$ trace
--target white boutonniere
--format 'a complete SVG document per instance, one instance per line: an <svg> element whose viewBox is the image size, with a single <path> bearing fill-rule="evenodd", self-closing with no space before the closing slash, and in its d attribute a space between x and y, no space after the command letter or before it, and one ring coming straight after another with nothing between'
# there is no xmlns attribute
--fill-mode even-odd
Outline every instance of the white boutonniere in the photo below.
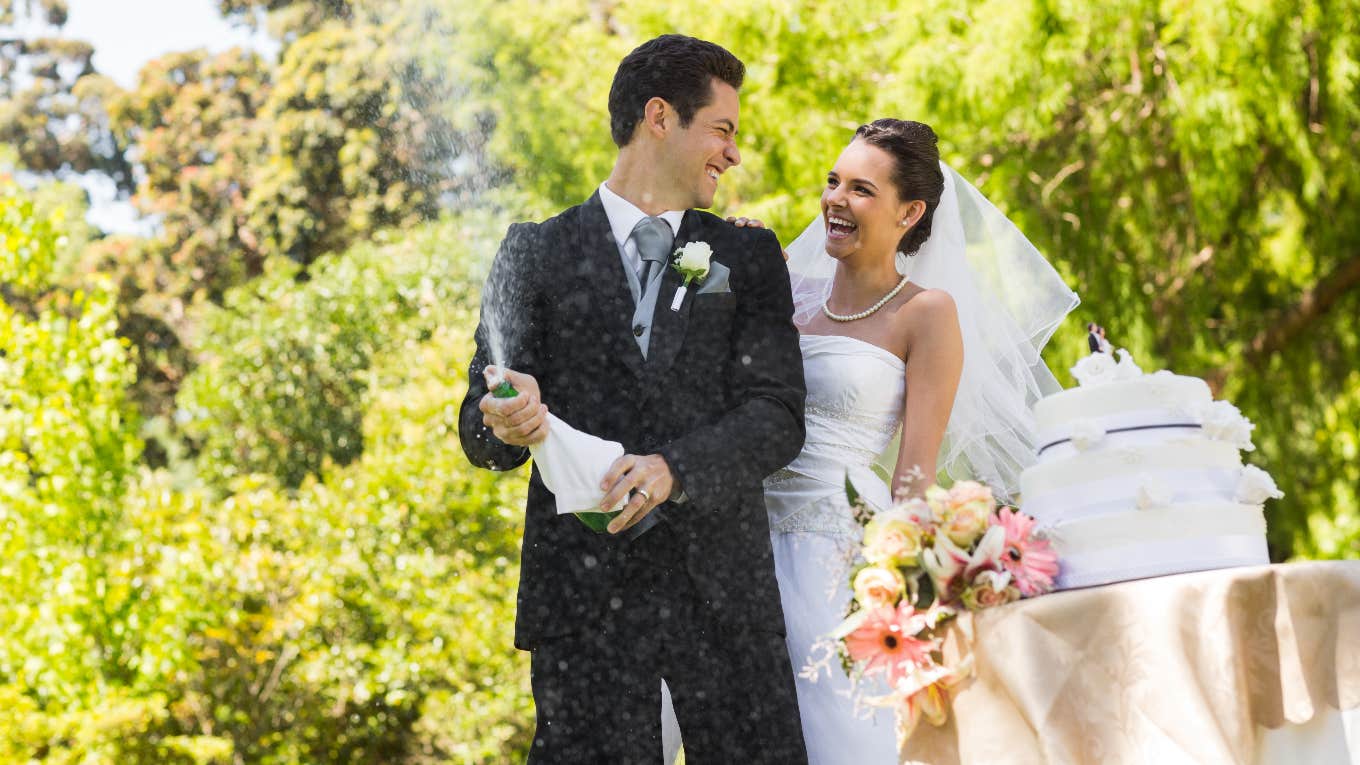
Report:
<svg viewBox="0 0 1360 765"><path fill-rule="evenodd" d="M684 282L676 291L671 307L672 311L679 311L689 286L693 282L702 280L709 274L712 249L706 242L694 241L686 244L673 253L672 268L682 276Z"/></svg>

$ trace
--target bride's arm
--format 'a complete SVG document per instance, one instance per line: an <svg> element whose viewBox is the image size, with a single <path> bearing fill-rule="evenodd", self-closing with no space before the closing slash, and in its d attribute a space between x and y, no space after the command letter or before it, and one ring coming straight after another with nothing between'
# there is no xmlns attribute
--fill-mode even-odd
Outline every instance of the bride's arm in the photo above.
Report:
<svg viewBox="0 0 1360 765"><path fill-rule="evenodd" d="M900 491L918 498L935 481L938 455L958 387L963 361L963 347L956 306L949 294L939 290L926 290L910 300L904 310L902 319L907 341L906 372L906 391L900 448L891 486L896 497Z"/></svg>

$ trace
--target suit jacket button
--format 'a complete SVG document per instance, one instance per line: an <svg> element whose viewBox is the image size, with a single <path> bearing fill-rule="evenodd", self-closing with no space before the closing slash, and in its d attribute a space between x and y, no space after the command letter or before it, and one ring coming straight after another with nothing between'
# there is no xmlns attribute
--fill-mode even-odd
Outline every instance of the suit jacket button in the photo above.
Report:
<svg viewBox="0 0 1360 765"><path fill-rule="evenodd" d="M645 325L637 324L632 329L633 333L635 337L641 337L646 329Z"/></svg>

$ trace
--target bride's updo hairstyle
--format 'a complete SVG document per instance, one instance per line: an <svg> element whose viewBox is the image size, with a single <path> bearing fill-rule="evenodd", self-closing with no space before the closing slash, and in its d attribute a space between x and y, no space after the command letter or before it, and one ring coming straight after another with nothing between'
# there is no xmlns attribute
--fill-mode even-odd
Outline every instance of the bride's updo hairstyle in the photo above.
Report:
<svg viewBox="0 0 1360 765"><path fill-rule="evenodd" d="M938 206L944 185L944 177L940 168L937 136L931 127L921 122L884 118L858 128L855 137L888 153L895 160L891 178L902 200L923 200L927 208L920 219L901 239L898 250L911 256L930 236L934 211Z"/></svg>

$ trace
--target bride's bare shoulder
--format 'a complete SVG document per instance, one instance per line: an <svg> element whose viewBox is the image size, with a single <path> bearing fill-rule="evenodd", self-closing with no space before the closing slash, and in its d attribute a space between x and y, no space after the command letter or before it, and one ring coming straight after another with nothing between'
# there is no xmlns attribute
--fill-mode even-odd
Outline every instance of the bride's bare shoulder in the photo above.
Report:
<svg viewBox="0 0 1360 765"><path fill-rule="evenodd" d="M897 314L898 327L909 344L923 333L936 333L951 326L957 334L958 320L957 306L952 296L944 290L917 287L913 284L917 289L909 298Z"/></svg>
<svg viewBox="0 0 1360 765"><path fill-rule="evenodd" d="M916 287L916 292L909 299L904 307L908 311L925 314L927 317L940 318L947 316L957 316L957 309L954 299L948 292L939 289L923 288L914 284L910 286Z"/></svg>

